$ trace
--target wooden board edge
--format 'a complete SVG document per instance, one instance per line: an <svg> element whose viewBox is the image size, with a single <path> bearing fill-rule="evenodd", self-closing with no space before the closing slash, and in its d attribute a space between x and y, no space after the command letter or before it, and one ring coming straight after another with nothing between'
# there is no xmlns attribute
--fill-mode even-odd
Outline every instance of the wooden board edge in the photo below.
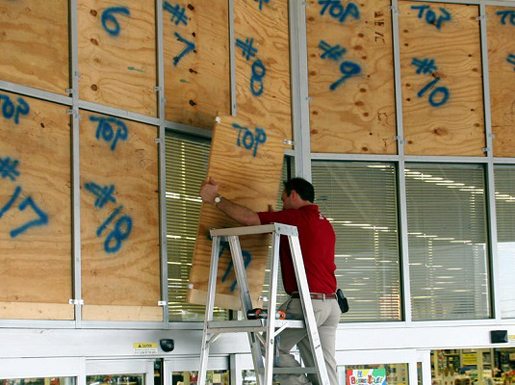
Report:
<svg viewBox="0 0 515 385"><path fill-rule="evenodd" d="M163 322L163 308L158 306L127 306L105 305L89 305L85 304L83 308L83 321L107 321L138 322Z"/></svg>
<svg viewBox="0 0 515 385"><path fill-rule="evenodd" d="M74 320L74 306L70 304L54 303L17 302L0 302L0 319L49 320Z"/></svg>

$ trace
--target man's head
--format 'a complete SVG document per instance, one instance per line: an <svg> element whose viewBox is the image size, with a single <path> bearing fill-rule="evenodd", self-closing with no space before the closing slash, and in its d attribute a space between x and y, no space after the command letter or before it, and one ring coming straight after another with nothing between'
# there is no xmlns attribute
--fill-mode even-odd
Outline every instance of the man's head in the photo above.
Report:
<svg viewBox="0 0 515 385"><path fill-rule="evenodd" d="M283 204L284 202L283 209L297 209L306 205L313 204L315 197L314 189L311 183L302 178L292 178L284 183L284 190L282 196Z"/></svg>

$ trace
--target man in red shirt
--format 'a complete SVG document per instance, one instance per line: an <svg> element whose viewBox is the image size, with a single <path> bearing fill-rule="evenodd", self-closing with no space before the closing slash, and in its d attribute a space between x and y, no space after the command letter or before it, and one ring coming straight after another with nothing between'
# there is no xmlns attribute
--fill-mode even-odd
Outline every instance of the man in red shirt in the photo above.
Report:
<svg viewBox="0 0 515 385"><path fill-rule="evenodd" d="M276 212L256 212L235 203L219 195L219 185L212 178L201 186L200 194L204 202L212 203L225 214L244 225L260 225L274 222L297 226L304 264L324 356L329 378L332 385L338 384L335 353L336 330L339 322L341 312L335 294L337 287L335 272L335 234L331 224L318 212L318 206L314 204L314 188L309 182L301 178L293 178L286 182L282 196L283 210ZM285 329L280 335L278 367L296 367L301 366L290 352L294 345L297 345L306 367L314 367L314 362L306 329ZM288 242L282 241L280 255L282 277L285 290L291 297L279 307L292 318L302 318L303 314L293 267L291 254ZM280 375L276 378L282 385L291 384L318 383L318 377L313 374L307 375Z"/></svg>

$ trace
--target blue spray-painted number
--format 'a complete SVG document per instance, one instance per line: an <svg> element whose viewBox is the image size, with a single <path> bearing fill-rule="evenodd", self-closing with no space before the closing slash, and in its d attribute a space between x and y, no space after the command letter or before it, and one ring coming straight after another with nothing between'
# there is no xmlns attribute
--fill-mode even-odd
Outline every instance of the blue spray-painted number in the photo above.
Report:
<svg viewBox="0 0 515 385"><path fill-rule="evenodd" d="M254 47L253 46L254 39L252 38L248 38L244 41L238 38L236 41L236 47L241 48L242 50L243 57L248 61L251 57L255 57L258 51L258 49Z"/></svg>
<svg viewBox="0 0 515 385"><path fill-rule="evenodd" d="M255 2L259 2L259 10L262 11L263 3L268 4L269 4L269 0L254 0Z"/></svg>
<svg viewBox="0 0 515 385"><path fill-rule="evenodd" d="M511 25L515 25L515 11L513 10L506 10L502 11L499 11L495 14L501 16L501 24L505 25L507 24L506 21L507 17L509 17L509 21Z"/></svg>
<svg viewBox="0 0 515 385"><path fill-rule="evenodd" d="M47 225L49 221L48 216L44 211L39 208L30 196L24 199L19 205L18 208L20 211L24 211L28 207L32 208L33 211L37 214L38 218L33 220L29 221L23 225L17 228L12 230L10 233L11 238L14 238L25 232L32 227ZM10 209L11 209L15 202L21 194L22 188L18 185L10 199L0 210L0 219Z"/></svg>
<svg viewBox="0 0 515 385"><path fill-rule="evenodd" d="M244 267L246 270L252 259L251 253L245 250L242 250L242 255L244 262ZM222 284L223 282L224 284L233 268L233 263L232 259L231 259L225 272L221 279ZM226 241L222 241L220 244L219 259L225 252L230 250L229 243ZM237 283L236 278L232 283L230 287L230 291L234 293Z"/></svg>
<svg viewBox="0 0 515 385"><path fill-rule="evenodd" d="M263 93L264 89L264 83L263 79L266 74L266 69L264 65L259 58L252 65L251 69L252 73L250 81L250 87L251 91L254 96L259 96ZM256 89L256 83L259 86Z"/></svg>
<svg viewBox="0 0 515 385"><path fill-rule="evenodd" d="M507 57L507 62L513 65L515 65L515 55L513 54L509 54L508 59ZM514 69L515 71L515 68Z"/></svg>
<svg viewBox="0 0 515 385"><path fill-rule="evenodd" d="M444 104L448 101L450 94L449 88L441 86L434 89L429 95L428 100L431 106L438 107ZM435 63L435 59L422 59L414 58L410 64L417 67L416 74L433 74L438 68ZM440 77L436 77L436 78L424 86L417 94L419 98L423 97L426 93L438 83L441 79Z"/></svg>
<svg viewBox="0 0 515 385"><path fill-rule="evenodd" d="M17 124L19 123L19 115L26 115L30 112L30 108L23 98L17 98L18 104L15 106L10 97L7 95L0 94L0 102L2 102L2 115L7 119L14 118L14 123Z"/></svg>
<svg viewBox="0 0 515 385"><path fill-rule="evenodd" d="M114 185L106 186L102 187L96 183L90 182L84 185L86 189L97 197L95 201L95 207L103 208L106 203L111 202L116 203L116 198L112 195L115 189Z"/></svg>
<svg viewBox="0 0 515 385"><path fill-rule="evenodd" d="M441 15L437 18L436 12L431 9L429 5L422 5L418 6L411 6L411 9L415 10L419 10L418 17L419 19L423 19L425 13L425 20L428 24L435 25L437 29L441 29L442 23L446 21L450 21L452 18L451 14L444 8L439 8Z"/></svg>
<svg viewBox="0 0 515 385"><path fill-rule="evenodd" d="M133 223L132 218L127 215L123 215L118 218L115 224L114 228L107 236L104 242L104 248L107 253L115 253L120 250L123 241L129 237L132 230ZM98 228L96 233L99 238L103 232L120 212L124 206L118 206L113 212L99 228Z"/></svg>
<svg viewBox="0 0 515 385"><path fill-rule="evenodd" d="M340 46L339 44L332 46L328 43L322 40L321 40L318 46L323 52L321 56L322 59L329 59L337 61L339 61L343 56L346 52L346 48Z"/></svg>
<svg viewBox="0 0 515 385"><path fill-rule="evenodd" d="M179 25L181 23L185 25L189 24L188 23L188 18L186 14L186 10L185 7L183 7L177 4L173 5L167 1L166 0L163 4L163 9L167 11L172 14L171 21L176 23L175 24L175 25Z"/></svg>
<svg viewBox="0 0 515 385"><path fill-rule="evenodd" d="M450 93L447 87L438 87L431 92L429 96L428 100L431 106L438 107L446 103L449 97ZM423 97L425 93L442 79L439 77L428 83L425 87L420 90L417 95L419 98ZM440 100L437 99L440 98Z"/></svg>
<svg viewBox="0 0 515 385"><path fill-rule="evenodd" d="M3 178L1 179L5 179L10 178L13 182L20 174L17 168L19 161L15 159L11 160L10 156L5 158L0 158L0 176Z"/></svg>
<svg viewBox="0 0 515 385"><path fill-rule="evenodd" d="M27 231L30 227L41 226L48 224L48 215L39 208L35 203L31 197L28 197L20 203L19 208L20 211L24 211L29 205L40 218L30 221L16 229L15 229L10 232L10 237L14 238L23 233Z"/></svg>
<svg viewBox="0 0 515 385"><path fill-rule="evenodd" d="M95 116L91 115L89 120L93 122L98 122L96 133L96 138L98 139L102 138L104 140L108 143L112 141L110 149L114 151L119 140L128 140L128 131L127 127L124 122L116 118ZM115 134L111 123L115 124L118 127Z"/></svg>
<svg viewBox="0 0 515 385"><path fill-rule="evenodd" d="M424 59L422 60L415 58L412 61L411 65L415 66L417 67L416 74L431 74L435 71L439 68L435 65L435 60L433 59Z"/></svg>
<svg viewBox="0 0 515 385"><path fill-rule="evenodd" d="M264 144L267 138L265 130L256 126L254 134L248 127L241 126L233 122L232 127L239 130L237 144L240 148L243 144L243 147L249 150L253 150L253 157L256 156L259 144Z"/></svg>
<svg viewBox="0 0 515 385"><path fill-rule="evenodd" d="M173 58L173 62L174 66L178 66L177 65L182 58L188 53L194 50L195 50L196 47L194 43L183 38L179 33L175 32L174 33L174 34L177 38L177 40L185 44L186 46L181 53L177 56Z"/></svg>
<svg viewBox="0 0 515 385"><path fill-rule="evenodd" d="M345 22L348 16L352 16L354 19L359 20L360 16L358 5L352 2L348 2L346 6L342 4L341 0L319 0L318 4L322 6L320 13L322 17L328 10L330 16L336 19L341 23Z"/></svg>
<svg viewBox="0 0 515 385"><path fill-rule="evenodd" d="M345 61L340 64L340 72L344 75L330 86L330 90L334 91L335 89L349 78L353 76L357 75L361 73L361 67L356 63L348 61Z"/></svg>
<svg viewBox="0 0 515 385"><path fill-rule="evenodd" d="M109 7L102 13L101 20L103 28L112 36L117 36L120 34L121 28L119 23L114 14L118 13L123 15L130 16L130 10L125 7Z"/></svg>

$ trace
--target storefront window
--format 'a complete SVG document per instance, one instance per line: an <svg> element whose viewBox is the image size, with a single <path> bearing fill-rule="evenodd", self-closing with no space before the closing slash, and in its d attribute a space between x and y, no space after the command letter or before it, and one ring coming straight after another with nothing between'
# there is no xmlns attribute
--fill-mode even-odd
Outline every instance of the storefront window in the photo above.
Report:
<svg viewBox="0 0 515 385"><path fill-rule="evenodd" d="M144 385L144 376L140 374L126 374L122 375L95 375L86 377L86 381L87 385Z"/></svg>
<svg viewBox="0 0 515 385"><path fill-rule="evenodd" d="M2 385L75 385L76 382L74 377L49 377L47 378L39 378L17 379L8 379L0 380Z"/></svg>
<svg viewBox="0 0 515 385"><path fill-rule="evenodd" d="M377 365L358 365L338 366L339 383L343 385L368 384L394 385L407 385L409 380L407 364L381 364Z"/></svg>
<svg viewBox="0 0 515 385"><path fill-rule="evenodd" d="M481 319L490 317L486 206L484 168L476 165L421 165L414 164L405 166L408 231L409 263L412 315L413 320L442 320Z"/></svg>
<svg viewBox="0 0 515 385"><path fill-rule="evenodd" d="M515 384L515 348L505 348L501 349L474 349L452 350L436 350L431 353L432 359L432 385L506 385Z"/></svg>
<svg viewBox="0 0 515 385"><path fill-rule="evenodd" d="M198 371L177 371L172 373L172 385L196 385L198 378ZM213 371L207 371L206 382L207 385L229 385L229 370L215 370Z"/></svg>

